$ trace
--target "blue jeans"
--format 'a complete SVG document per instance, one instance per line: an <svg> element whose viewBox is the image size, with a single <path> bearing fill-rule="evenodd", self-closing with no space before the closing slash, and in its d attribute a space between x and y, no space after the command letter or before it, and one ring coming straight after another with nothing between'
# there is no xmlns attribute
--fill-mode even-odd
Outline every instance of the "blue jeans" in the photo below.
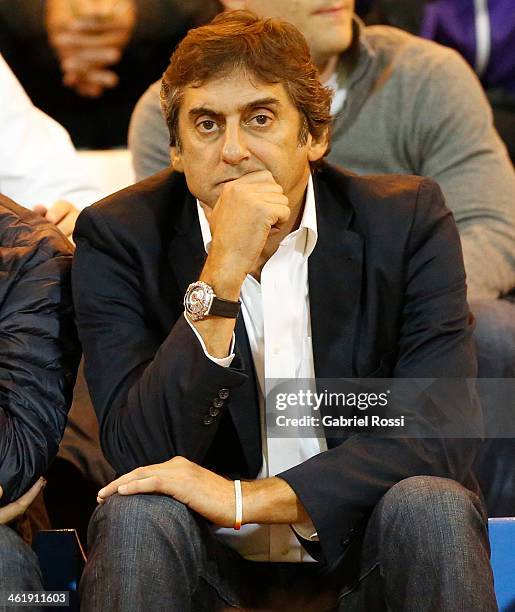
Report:
<svg viewBox="0 0 515 612"><path fill-rule="evenodd" d="M26 544L14 530L5 525L0 525L0 591L3 595L9 591L15 592L26 591L43 591L43 586L41 573L37 557L28 544ZM0 612L17 609L10 606L4 606L0 603ZM22 610L41 610L41 608L25 607Z"/></svg>
<svg viewBox="0 0 515 612"><path fill-rule="evenodd" d="M478 357L478 376L482 378L515 378L515 302L505 299L486 300L471 302L470 308L476 319L475 339Z"/></svg>
<svg viewBox="0 0 515 612"><path fill-rule="evenodd" d="M89 558L80 585L82 612L103 610L130 612L165 610L171 612L212 612L229 609L319 612L334 610L357 612L388 610L422 612L468 612L472 610L497 611L490 565L485 511L478 497L454 481L442 478L417 476L402 481L390 489L377 505L368 522L363 538L355 541L341 561L333 567L320 563L294 564L258 563L247 561L212 536L203 520L175 499L159 495L113 496L95 511L89 527Z"/></svg>
<svg viewBox="0 0 515 612"><path fill-rule="evenodd" d="M477 455L474 466L475 471L484 494L489 516L515 516L515 438L493 438L494 432L498 431L499 424L510 418L515 419L515 410L511 416L505 412L512 409L509 405L483 404L486 438ZM478 377L483 378L515 378L515 302L505 299L471 302L470 307L476 318L475 338L478 356Z"/></svg>

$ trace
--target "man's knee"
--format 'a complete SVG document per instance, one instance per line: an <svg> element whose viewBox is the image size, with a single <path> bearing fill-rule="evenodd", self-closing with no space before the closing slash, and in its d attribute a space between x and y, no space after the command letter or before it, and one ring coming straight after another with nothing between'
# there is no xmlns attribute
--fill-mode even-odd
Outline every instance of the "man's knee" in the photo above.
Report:
<svg viewBox="0 0 515 612"><path fill-rule="evenodd" d="M14 530L4 525L0 525L0 581L12 588L16 585L25 590L35 589L36 590L41 589L42 580L38 561L36 555L32 550L20 537Z"/></svg>
<svg viewBox="0 0 515 612"><path fill-rule="evenodd" d="M95 540L100 531L103 540L113 545L117 543L124 548L132 548L136 546L144 545L163 537L170 542L179 539L187 542L191 537L191 532L199 529L192 513L185 505L170 497L161 495L135 495L123 496L116 494L107 499L95 512L92 518L88 534L88 540Z"/></svg>
<svg viewBox="0 0 515 612"><path fill-rule="evenodd" d="M116 601L117 609L142 609L141 601L152 601L151 609L157 609L157 602L163 600L173 592L177 601L188 601L197 587L204 556L204 542L200 524L193 513L183 504L167 496L155 495L135 495L123 496L116 494L107 499L95 512L91 520L88 534L89 556L81 581L81 606L86 610L111 609Z"/></svg>
<svg viewBox="0 0 515 612"><path fill-rule="evenodd" d="M383 532L396 530L396 536L421 539L441 539L446 541L459 540L466 538L471 529L486 533L486 516L479 498L456 481L450 479L428 476L415 476L398 482L384 496L376 509Z"/></svg>

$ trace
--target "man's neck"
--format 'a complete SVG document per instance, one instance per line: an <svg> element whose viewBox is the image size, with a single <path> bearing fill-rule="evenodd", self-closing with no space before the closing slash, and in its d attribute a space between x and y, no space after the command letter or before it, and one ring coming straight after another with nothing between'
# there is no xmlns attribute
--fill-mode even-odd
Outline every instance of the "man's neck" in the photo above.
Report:
<svg viewBox="0 0 515 612"><path fill-rule="evenodd" d="M320 79L322 83L326 83L330 80L332 76L336 71L338 63L339 57L338 55L333 55L327 60L321 64L317 64L319 71L320 75Z"/></svg>

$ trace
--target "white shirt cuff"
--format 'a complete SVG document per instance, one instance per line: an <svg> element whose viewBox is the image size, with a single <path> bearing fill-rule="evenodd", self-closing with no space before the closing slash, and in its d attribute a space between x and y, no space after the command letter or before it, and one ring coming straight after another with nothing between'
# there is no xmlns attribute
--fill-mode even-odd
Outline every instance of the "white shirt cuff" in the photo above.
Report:
<svg viewBox="0 0 515 612"><path fill-rule="evenodd" d="M235 356L234 350L235 342L235 335L233 331L232 337L231 344L228 357L222 358L216 358L209 354L204 343L203 338L184 312L184 317L196 336L202 348L205 355L212 361L218 365L224 367L229 367L231 364Z"/></svg>
<svg viewBox="0 0 515 612"><path fill-rule="evenodd" d="M292 524L291 526L296 533L301 537L306 540L313 542L318 542L319 538L314 526L310 520L309 522Z"/></svg>

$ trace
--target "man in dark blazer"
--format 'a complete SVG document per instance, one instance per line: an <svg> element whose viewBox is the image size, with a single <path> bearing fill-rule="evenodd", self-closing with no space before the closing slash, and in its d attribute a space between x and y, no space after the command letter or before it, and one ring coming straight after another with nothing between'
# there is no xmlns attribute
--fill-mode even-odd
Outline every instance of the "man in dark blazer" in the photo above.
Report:
<svg viewBox="0 0 515 612"><path fill-rule="evenodd" d="M74 295L88 383L99 420L103 451L121 477L99 492L99 506L90 524L90 556L81 585L83 610L214 610L226 606L249 609L454 610L495 610L484 510L470 468L479 441L480 419L473 393L440 408L452 419L458 411L467 435L451 439L435 434L435 404L428 400L406 408L422 437L394 437L355 431L346 437L282 442L279 448L268 432L264 402L269 378L395 377L400 378L474 378L476 370L461 251L455 224L434 181L412 177L361 178L321 162L327 149L330 95L320 84L303 37L289 24L236 11L188 34L174 54L163 81L163 107L170 129L173 167L111 197L82 212L75 232Z"/></svg>

